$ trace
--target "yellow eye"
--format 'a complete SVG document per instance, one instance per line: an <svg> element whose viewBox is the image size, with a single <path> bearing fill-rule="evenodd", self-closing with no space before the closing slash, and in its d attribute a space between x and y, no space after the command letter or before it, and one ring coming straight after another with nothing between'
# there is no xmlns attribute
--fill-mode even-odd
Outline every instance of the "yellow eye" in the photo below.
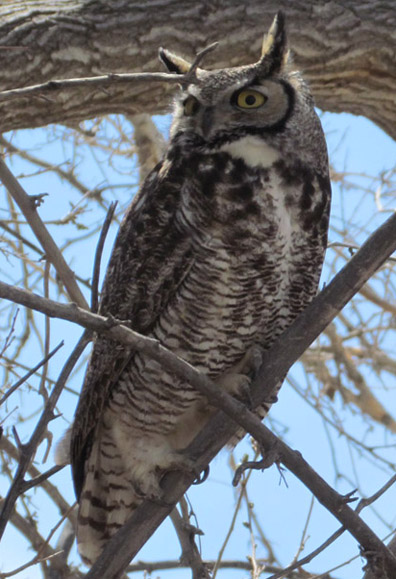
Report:
<svg viewBox="0 0 396 579"><path fill-rule="evenodd" d="M266 96L259 92L251 89L244 89L237 93L236 96L235 102L238 107L245 109L253 109L258 108L264 104L267 100Z"/></svg>
<svg viewBox="0 0 396 579"><path fill-rule="evenodd" d="M199 103L197 99L193 96L189 95L183 104L184 108L184 114L187 116L192 116L196 114L199 108Z"/></svg>

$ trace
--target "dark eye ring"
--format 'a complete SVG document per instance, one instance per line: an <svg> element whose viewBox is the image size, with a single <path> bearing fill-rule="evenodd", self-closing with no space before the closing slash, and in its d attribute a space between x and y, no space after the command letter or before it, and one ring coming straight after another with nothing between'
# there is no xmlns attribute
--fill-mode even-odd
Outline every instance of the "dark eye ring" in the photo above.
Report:
<svg viewBox="0 0 396 579"><path fill-rule="evenodd" d="M199 108L199 102L194 96L190 95L186 99L183 104L184 110L184 114L187 116L192 116L196 114L198 112Z"/></svg>

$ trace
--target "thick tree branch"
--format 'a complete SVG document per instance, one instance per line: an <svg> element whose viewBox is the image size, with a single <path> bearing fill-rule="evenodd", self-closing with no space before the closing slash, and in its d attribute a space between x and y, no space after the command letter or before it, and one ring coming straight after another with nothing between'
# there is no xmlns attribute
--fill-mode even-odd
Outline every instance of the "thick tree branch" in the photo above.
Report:
<svg viewBox="0 0 396 579"><path fill-rule="evenodd" d="M314 0L253 0L241 2L198 0L193 3L183 0L165 0L156 4L125 0L109 0L105 4L80 0L69 0L54 7L50 0L41 0L39 13L33 1L23 2L11 0L0 5L0 90L11 90L59 79L100 76L111 79L111 73L151 72L158 69L157 52L160 44L189 57L212 42L220 40L218 51L207 59L210 66L217 68L254 62L258 58L261 39L277 10L281 9L286 13L288 33L296 64L309 82L317 105L324 110L366 115L395 138L396 132L394 97L396 90L396 31L394 26L396 7L393 0L378 2L356 0L327 2ZM40 126L50 123L74 122L110 113L137 114L142 112L157 113L168 110L170 87L161 83L128 87L115 79L107 91L78 84L58 97L54 92L46 97L22 98L0 103L2 130Z"/></svg>

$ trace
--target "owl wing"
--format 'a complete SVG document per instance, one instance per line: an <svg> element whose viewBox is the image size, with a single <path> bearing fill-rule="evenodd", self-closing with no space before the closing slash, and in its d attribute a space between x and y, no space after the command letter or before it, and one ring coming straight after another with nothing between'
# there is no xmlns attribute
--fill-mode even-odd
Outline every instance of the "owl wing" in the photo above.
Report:
<svg viewBox="0 0 396 579"><path fill-rule="evenodd" d="M175 218L178 210L183 185L180 176L183 172L168 170L164 161L150 174L140 192L129 207L118 232L103 287L99 313L104 316L111 315L125 323L139 333L148 334L188 271L193 258L191 246L191 237ZM74 484L77 497L79 497L84 479L84 465L93 443L95 429L100 420L106 401L133 353L122 345L99 335L94 344L75 417L71 437L71 460Z"/></svg>

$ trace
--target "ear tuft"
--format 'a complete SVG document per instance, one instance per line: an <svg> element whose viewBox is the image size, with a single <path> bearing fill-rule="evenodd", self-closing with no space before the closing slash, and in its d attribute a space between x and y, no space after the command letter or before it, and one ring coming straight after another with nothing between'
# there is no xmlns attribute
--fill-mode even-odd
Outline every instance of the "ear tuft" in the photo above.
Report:
<svg viewBox="0 0 396 579"><path fill-rule="evenodd" d="M262 54L259 62L267 74L271 74L279 71L287 60L288 55L286 34L285 25L285 18L282 11L278 11L274 19L267 35L264 36L262 47Z"/></svg>
<svg viewBox="0 0 396 579"><path fill-rule="evenodd" d="M169 72L179 74L184 74L188 73L191 67L190 63L181 57L161 47L159 50L159 58L164 65L165 65Z"/></svg>

